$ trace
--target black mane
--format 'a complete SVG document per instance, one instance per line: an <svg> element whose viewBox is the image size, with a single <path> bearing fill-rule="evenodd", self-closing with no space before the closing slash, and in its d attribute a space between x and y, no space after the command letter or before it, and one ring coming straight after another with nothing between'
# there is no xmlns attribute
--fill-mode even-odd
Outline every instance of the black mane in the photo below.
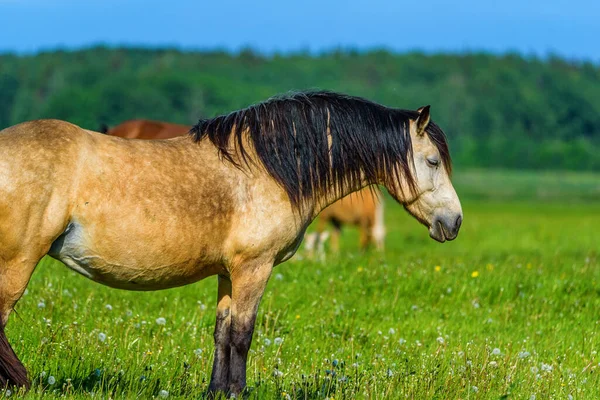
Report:
<svg viewBox="0 0 600 400"><path fill-rule="evenodd" d="M408 119L416 120L419 112L389 108L365 99L331 92L318 91L295 93L273 98L266 101L232 113L200 121L190 131L196 142L208 137L226 159L240 167L242 162L248 164L246 143L250 143L267 172L284 188L294 206L299 206L304 199L333 189L341 194L344 187L358 187L363 173L367 181L373 183L379 182L388 183L401 177L396 175L397 165L409 186L409 190L415 190L415 181L410 171L412 148ZM438 126L431 121L426 130L431 140L437 147L448 172L451 173L451 162L445 135ZM234 150L229 146L233 134Z"/></svg>

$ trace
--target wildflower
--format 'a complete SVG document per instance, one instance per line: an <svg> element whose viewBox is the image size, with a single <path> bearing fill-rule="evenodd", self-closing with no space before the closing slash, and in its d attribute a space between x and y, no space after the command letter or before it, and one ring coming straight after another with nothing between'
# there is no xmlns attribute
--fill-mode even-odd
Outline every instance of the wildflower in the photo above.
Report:
<svg viewBox="0 0 600 400"><path fill-rule="evenodd" d="M550 372L554 369L553 368L552 366L548 364L542 363L541 368L542 371L546 372Z"/></svg>
<svg viewBox="0 0 600 400"><path fill-rule="evenodd" d="M436 272L440 272L441 270L441 266L437 265L437 267L436 265L434 269Z"/></svg>
<svg viewBox="0 0 600 400"><path fill-rule="evenodd" d="M275 369L273 373L274 377L282 377L284 375L283 372L282 372L277 369Z"/></svg>
<svg viewBox="0 0 600 400"><path fill-rule="evenodd" d="M157 325L161 325L161 326L166 324L166 319L162 317L158 317L160 318L157 318L155 322L156 322Z"/></svg>
<svg viewBox="0 0 600 400"><path fill-rule="evenodd" d="M283 341L283 339L279 337L278 337L274 339L274 344L277 346L281 345Z"/></svg>
<svg viewBox="0 0 600 400"><path fill-rule="evenodd" d="M394 328L390 328L388 332L389 335L392 335L396 333L395 329Z"/></svg>
<svg viewBox="0 0 600 400"><path fill-rule="evenodd" d="M281 273L277 273L275 276L275 279L280 281L283 280L283 275Z"/></svg>
<svg viewBox="0 0 600 400"><path fill-rule="evenodd" d="M443 345L445 342L444 338L440 336L441 337L439 337L436 339L438 343Z"/></svg>
<svg viewBox="0 0 600 400"><path fill-rule="evenodd" d="M269 346L271 345L271 340L267 338L265 338L264 341L264 345L268 347Z"/></svg>
<svg viewBox="0 0 600 400"><path fill-rule="evenodd" d="M526 351L521 351L523 352L519 352L518 355L519 358L523 359L527 358L531 355L530 352Z"/></svg>
<svg viewBox="0 0 600 400"><path fill-rule="evenodd" d="M11 390L7 389L4 392L4 396L7 398L11 396L12 394Z"/></svg>
<svg viewBox="0 0 600 400"><path fill-rule="evenodd" d="M46 307L46 305L44 301L45 300L40 300L40 301L37 306L38 306L38 308L42 309Z"/></svg>
<svg viewBox="0 0 600 400"><path fill-rule="evenodd" d="M388 378L392 377L394 374L392 370L388 368L386 374Z"/></svg>
<svg viewBox="0 0 600 400"><path fill-rule="evenodd" d="M112 305L108 304L106 304L105 307L108 311L112 311L113 308Z"/></svg>
<svg viewBox="0 0 600 400"><path fill-rule="evenodd" d="M416 305L412 305L411 308L412 311L416 311L418 310L418 306Z"/></svg>
<svg viewBox="0 0 600 400"><path fill-rule="evenodd" d="M357 272L363 272L364 268L361 266L360 266L357 268Z"/></svg>
<svg viewBox="0 0 600 400"><path fill-rule="evenodd" d="M478 271L474 271L471 273L471 277L473 278L477 278L479 276L479 272Z"/></svg>
<svg viewBox="0 0 600 400"><path fill-rule="evenodd" d="M491 361L489 364L489 366L493 368L497 368L498 366L497 362L495 361Z"/></svg>
<svg viewBox="0 0 600 400"><path fill-rule="evenodd" d="M56 382L56 380L54 376L49 376L47 380L47 383L50 385L54 385Z"/></svg>
<svg viewBox="0 0 600 400"><path fill-rule="evenodd" d="M501 354L501 352L499 348L494 348L492 351L492 355L496 355L496 356Z"/></svg>
<svg viewBox="0 0 600 400"><path fill-rule="evenodd" d="M532 373L537 374L539 370L537 367L533 366L534 367L530 367L532 368L530 369Z"/></svg>
<svg viewBox="0 0 600 400"><path fill-rule="evenodd" d="M104 342L106 339L106 334L101 332L98 335L98 340L101 340L99 341Z"/></svg>
<svg viewBox="0 0 600 400"><path fill-rule="evenodd" d="M477 386L472 386L471 390L475 393L477 393L479 389L478 388Z"/></svg>
<svg viewBox="0 0 600 400"><path fill-rule="evenodd" d="M158 397L161 398L167 398L169 396L169 392L165 390L160 390L158 394Z"/></svg>
<svg viewBox="0 0 600 400"><path fill-rule="evenodd" d="M493 271L494 269L494 265L489 263L486 265L486 269L489 271Z"/></svg>

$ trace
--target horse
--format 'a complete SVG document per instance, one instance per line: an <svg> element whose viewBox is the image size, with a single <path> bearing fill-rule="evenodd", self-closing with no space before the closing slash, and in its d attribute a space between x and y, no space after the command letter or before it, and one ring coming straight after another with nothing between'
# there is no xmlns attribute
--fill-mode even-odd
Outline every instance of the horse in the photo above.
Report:
<svg viewBox="0 0 600 400"><path fill-rule="evenodd" d="M186 136L165 140L128 140L87 130L61 120L37 120L19 124L0 131L0 386L30 388L27 372L5 336L5 327L37 264L46 254L93 281L118 289L147 291L182 286L217 274L218 278L214 359L208 393L241 394L246 385L246 365L259 303L274 267L293 257L309 224L324 208L348 194L374 184L382 185L407 211L428 228L430 237L440 242L456 239L463 217L460 201L451 183L451 160L444 132L430 118L429 105L416 111L389 108L362 98L326 91L289 93L215 118L200 120Z"/></svg>
<svg viewBox="0 0 600 400"><path fill-rule="evenodd" d="M145 139L165 139L183 135L189 132L191 126L159 121L140 119L126 121L112 128L105 125L102 125L100 132L110 135L126 138Z"/></svg>
<svg viewBox="0 0 600 400"><path fill-rule="evenodd" d="M331 248L335 253L339 253L339 239L342 227L346 225L358 226L360 232L359 243L362 250L366 252L372 245L380 252L384 250L385 229L384 216L384 207L380 190L373 186L350 194L329 206L318 215L315 232L305 235L305 246L311 256L315 250L323 257L323 246L330 234L325 230L329 224L333 226L333 231L331 235Z"/></svg>

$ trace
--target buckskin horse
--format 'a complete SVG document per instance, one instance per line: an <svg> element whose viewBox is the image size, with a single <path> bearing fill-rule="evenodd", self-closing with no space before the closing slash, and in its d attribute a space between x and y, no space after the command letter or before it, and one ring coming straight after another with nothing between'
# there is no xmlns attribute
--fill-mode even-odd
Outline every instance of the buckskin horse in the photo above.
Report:
<svg viewBox="0 0 600 400"><path fill-rule="evenodd" d="M166 122L140 119L126 121L112 128L105 125L101 127L100 132L115 136L126 138L141 139L165 139L183 135L189 132L190 126Z"/></svg>
<svg viewBox="0 0 600 400"><path fill-rule="evenodd" d="M8 343L4 329L13 308L22 295L39 260L47 254L89 279L116 288L131 290L157 290L189 284L212 275L218 275L214 362L208 392L241 393L246 385L246 367L258 306L274 266L292 258L310 222L328 205L350 193L373 184L380 184L413 216L428 227L430 237L441 242L456 238L462 221L462 207L450 180L451 162L444 132L430 120L429 106L413 111L388 108L361 98L329 92L290 93L226 115L199 121L188 135L168 140L127 140L86 130L67 122L49 119L26 122L0 131L0 386L30 386L26 370Z"/></svg>

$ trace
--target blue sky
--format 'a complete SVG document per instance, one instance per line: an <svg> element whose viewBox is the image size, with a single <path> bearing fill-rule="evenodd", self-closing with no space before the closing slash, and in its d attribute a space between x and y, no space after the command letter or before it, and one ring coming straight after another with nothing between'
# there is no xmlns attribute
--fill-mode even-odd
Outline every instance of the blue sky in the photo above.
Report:
<svg viewBox="0 0 600 400"><path fill-rule="evenodd" d="M179 0L0 0L0 51L31 52L59 47L78 48L100 43L114 45L176 46L185 49L222 48L235 50L248 45L264 52L301 50L319 51L339 46L362 49L384 47L397 51L418 50L429 51L486 51L502 53L512 51L543 56L553 53L572 59L600 61L600 0L504 0L450 0L396 1L392 0L346 1L305 0L299 1L221 0L217 1Z"/></svg>

